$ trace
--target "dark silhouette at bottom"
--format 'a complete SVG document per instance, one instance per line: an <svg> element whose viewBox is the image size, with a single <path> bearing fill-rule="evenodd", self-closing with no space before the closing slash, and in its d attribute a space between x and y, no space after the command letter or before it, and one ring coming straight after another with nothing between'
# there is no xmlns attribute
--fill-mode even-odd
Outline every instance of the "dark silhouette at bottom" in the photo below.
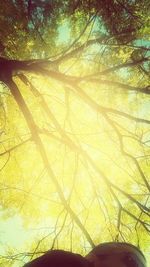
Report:
<svg viewBox="0 0 150 267"><path fill-rule="evenodd" d="M52 250L24 265L24 267L146 267L146 260L142 252L135 246L131 244L123 242L109 242L107 243L103 243L95 247L86 257L82 257L81 255L66 251L60 250Z"/></svg>
<svg viewBox="0 0 150 267"><path fill-rule="evenodd" d="M24 265L24 267L92 267L93 265L93 264L83 257L81 255L66 251L60 250L51 250L53 251L49 251L43 255Z"/></svg>
<svg viewBox="0 0 150 267"><path fill-rule="evenodd" d="M86 257L90 262L94 264L94 267L146 267L146 260L142 252L135 246L129 243L121 242L109 242L107 243L103 243L95 247Z"/></svg>

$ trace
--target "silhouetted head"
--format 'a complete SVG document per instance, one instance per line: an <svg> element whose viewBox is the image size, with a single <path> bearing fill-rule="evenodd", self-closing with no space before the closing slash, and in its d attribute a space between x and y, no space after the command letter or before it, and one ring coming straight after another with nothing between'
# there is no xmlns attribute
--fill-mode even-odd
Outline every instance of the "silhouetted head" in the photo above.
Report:
<svg viewBox="0 0 150 267"><path fill-rule="evenodd" d="M75 254L71 252L60 250L51 250L53 251L49 251L43 255L24 265L24 267L91 267L92 264L86 259L80 255L79 254Z"/></svg>
<svg viewBox="0 0 150 267"><path fill-rule="evenodd" d="M97 246L85 257L92 263L93 263L94 267L146 267L146 260L142 252L136 247L128 243L114 242L107 242L109 243L104 243Z"/></svg>

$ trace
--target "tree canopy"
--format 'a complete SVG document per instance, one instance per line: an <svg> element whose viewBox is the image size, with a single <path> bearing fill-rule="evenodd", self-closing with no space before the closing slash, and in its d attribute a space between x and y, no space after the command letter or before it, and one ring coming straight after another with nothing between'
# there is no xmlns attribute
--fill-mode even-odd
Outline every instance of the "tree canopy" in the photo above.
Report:
<svg viewBox="0 0 150 267"><path fill-rule="evenodd" d="M1 224L6 223L7 227L6 232L10 233L10 237L5 238L5 233L1 232L0 266L21 266L26 262L49 249L65 249L85 255L97 244L107 241L114 241L129 242L140 247L148 260L150 224L150 121L149 104L150 86L149 82L150 64L150 45L149 14L150 8L149 1L99 0L54 1L50 0L9 0L0 2L0 111L0 192ZM18 220L22 228L19 232L15 231L15 224ZM8 230L12 222L12 233ZM17 245L17 240L21 240L24 235L24 239ZM11 234L13 241L11 245Z"/></svg>

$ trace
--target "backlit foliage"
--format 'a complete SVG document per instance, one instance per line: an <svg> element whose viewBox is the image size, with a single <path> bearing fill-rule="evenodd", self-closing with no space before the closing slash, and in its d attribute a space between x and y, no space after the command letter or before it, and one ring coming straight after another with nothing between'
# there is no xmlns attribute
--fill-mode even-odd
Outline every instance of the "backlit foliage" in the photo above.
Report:
<svg viewBox="0 0 150 267"><path fill-rule="evenodd" d="M35 59L46 59L42 66L43 72L30 70L24 71L19 69L13 75L13 80L21 93L30 112L31 116L22 112L21 103L16 101L11 93L11 88L2 83L0 89L0 169L1 173L0 186L0 194L1 222L14 222L12 229L17 236L2 241L0 264L10 266L22 266L24 262L51 248L59 248L78 252L84 255L95 245L107 241L123 241L130 242L141 247L148 259L150 225L149 221L150 209L149 195L150 191L149 171L150 167L150 136L149 97L150 92L149 81L149 59L150 53L148 31L148 19L145 14L148 10L148 1L118 1L83 1L8 1L1 3L0 32L1 40L0 49L2 58L23 60ZM15 223L23 227L18 236ZM30 117L35 124L30 127Z"/></svg>

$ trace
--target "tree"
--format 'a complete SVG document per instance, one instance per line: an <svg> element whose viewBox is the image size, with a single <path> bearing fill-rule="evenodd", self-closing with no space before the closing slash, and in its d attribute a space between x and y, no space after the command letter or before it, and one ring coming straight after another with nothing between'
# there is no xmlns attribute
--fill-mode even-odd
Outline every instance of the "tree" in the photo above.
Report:
<svg viewBox="0 0 150 267"><path fill-rule="evenodd" d="M33 238L23 251L16 252L12 247L7 249L1 256L2 265L7 261L7 266L13 266L20 261L20 267L25 261L50 248L61 248L76 251L84 254L97 244L101 242L114 240L131 242L146 251L148 250L148 237L150 229L149 220L149 195L150 187L148 175L149 163L149 127L150 123L148 109L150 89L149 84L150 52L148 36L148 1L82 1L32 1L9 1L1 4L0 34L1 38L0 50L1 54L0 62L1 98L1 187L0 194L2 214L4 218L12 217L17 213L28 227L38 225L43 227L43 231L39 230L38 236Z"/></svg>

